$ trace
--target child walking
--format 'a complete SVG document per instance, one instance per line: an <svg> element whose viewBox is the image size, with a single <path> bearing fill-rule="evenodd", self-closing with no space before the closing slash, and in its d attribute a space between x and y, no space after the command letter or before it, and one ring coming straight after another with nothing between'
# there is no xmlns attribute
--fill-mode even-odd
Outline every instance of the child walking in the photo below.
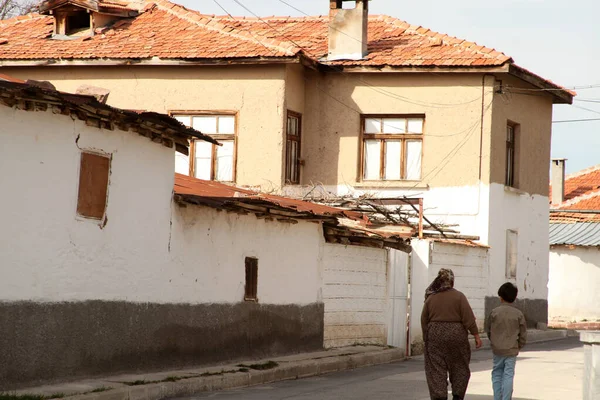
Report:
<svg viewBox="0 0 600 400"><path fill-rule="evenodd" d="M499 288L498 293L502 304L493 310L487 319L485 329L490 340L493 353L493 364L492 377L494 400L512 400L514 374L517 355L522 347L526 344L527 328L525 318L522 312L513 306L518 294L518 288L508 281Z"/></svg>

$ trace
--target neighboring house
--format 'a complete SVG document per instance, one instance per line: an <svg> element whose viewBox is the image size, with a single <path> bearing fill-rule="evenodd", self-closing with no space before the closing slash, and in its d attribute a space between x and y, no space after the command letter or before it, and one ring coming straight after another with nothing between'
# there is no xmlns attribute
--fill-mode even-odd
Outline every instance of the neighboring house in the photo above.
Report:
<svg viewBox="0 0 600 400"><path fill-rule="evenodd" d="M423 197L430 219L456 225L461 234L477 236L488 249L489 271L485 280L485 312L498 304L497 288L508 279L520 288L520 301L530 326L547 322L548 253L545 238L548 227L548 172L553 104L571 103L575 94L516 65L511 57L491 49L382 15L368 16L368 1L357 0L353 9L343 9L343 0L328 1L331 15L322 17L274 17L263 19L222 17L200 14L164 0L137 1L120 4L98 0L42 1L41 13L0 22L0 69L16 76L50 81L62 90L74 90L83 82L111 90L110 103L116 106L168 113L224 143L222 147L192 140L190 158L178 157L176 170L198 177L271 190L300 197L317 186L336 195L399 197ZM419 297L424 288L412 286Z"/></svg>
<svg viewBox="0 0 600 400"><path fill-rule="evenodd" d="M361 214L283 197L266 195L172 173L175 145L186 151L187 140L213 140L165 115L116 109L97 101L94 97L63 93L0 77L0 134L4 142L0 152L0 186L3 190L0 264L3 278L0 283L0 389L9 390L37 383L111 373L192 365L313 350L341 343L369 343L406 345L406 331L389 310L403 305L406 316L407 298L388 297L389 275L408 275L407 253L389 248L408 251L412 228L397 227L397 232L381 234L367 227ZM339 259L353 262L333 264Z"/></svg>
<svg viewBox="0 0 600 400"><path fill-rule="evenodd" d="M553 202L550 217L550 263L549 296L549 321L551 326L575 329L600 329L600 165L564 177L565 160L553 160L552 195Z"/></svg>

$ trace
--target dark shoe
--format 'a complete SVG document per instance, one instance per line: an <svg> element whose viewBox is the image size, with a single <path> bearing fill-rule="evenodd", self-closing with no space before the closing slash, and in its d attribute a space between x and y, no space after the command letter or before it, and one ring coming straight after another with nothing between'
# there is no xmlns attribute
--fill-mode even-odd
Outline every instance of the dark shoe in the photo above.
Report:
<svg viewBox="0 0 600 400"><path fill-rule="evenodd" d="M464 398L457 395L453 395L452 399L455 400L463 400Z"/></svg>

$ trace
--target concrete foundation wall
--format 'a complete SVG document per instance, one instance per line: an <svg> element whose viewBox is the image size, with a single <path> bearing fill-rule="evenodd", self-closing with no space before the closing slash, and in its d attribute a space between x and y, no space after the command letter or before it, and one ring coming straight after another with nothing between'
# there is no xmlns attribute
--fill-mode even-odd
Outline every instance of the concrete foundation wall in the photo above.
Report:
<svg viewBox="0 0 600 400"><path fill-rule="evenodd" d="M158 370L247 358L260 357L319 349L323 339L323 304L303 305L265 305L253 303L223 304L171 304L89 301L54 303L8 302L0 303L0 369L0 390L4 391L37 384L111 373Z"/></svg>

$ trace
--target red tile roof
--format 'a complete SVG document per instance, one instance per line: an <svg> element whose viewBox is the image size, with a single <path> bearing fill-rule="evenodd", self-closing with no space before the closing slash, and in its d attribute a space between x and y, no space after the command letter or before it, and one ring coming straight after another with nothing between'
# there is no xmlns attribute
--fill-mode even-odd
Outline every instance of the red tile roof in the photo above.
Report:
<svg viewBox="0 0 600 400"><path fill-rule="evenodd" d="M553 206L553 208L560 209L600 210L600 165L592 167L567 176L565 180L565 201L559 205ZM550 187L550 199L551 195L552 187Z"/></svg>
<svg viewBox="0 0 600 400"><path fill-rule="evenodd" d="M146 0L146 6L138 17L119 21L111 27L98 30L94 36L69 40L52 40L53 26L53 17L36 14L11 19L0 23L0 60L75 59L150 59L156 57L163 59L197 59L279 57L295 57L302 54L317 61L327 55L328 17L308 17L304 18L272 17L261 20L256 19L220 17L202 14L164 0ZM369 16L369 54L365 60L355 61L339 61L332 64L372 66L475 67L500 66L513 60L504 54L477 44L442 34L387 16Z"/></svg>
<svg viewBox="0 0 600 400"><path fill-rule="evenodd" d="M138 113L113 107L100 102L94 96L67 93L29 83L0 74L0 105L32 112L47 109L49 105L56 106L55 113L84 121L89 125L108 130L114 130L115 126L122 130L135 132L150 139L156 143L171 146L175 143L176 150L188 155L188 147L189 139L196 138L217 144L216 140L183 124L170 116L153 112L146 112Z"/></svg>
<svg viewBox="0 0 600 400"><path fill-rule="evenodd" d="M201 180L176 173L175 178L174 191L176 195L196 198L200 204L224 209L231 208L243 208L240 204L252 206L259 205L286 210L298 217L325 217L322 219L335 218L348 218L366 224L367 220L359 213L300 200L279 196L255 192L250 190L224 184L218 182Z"/></svg>

